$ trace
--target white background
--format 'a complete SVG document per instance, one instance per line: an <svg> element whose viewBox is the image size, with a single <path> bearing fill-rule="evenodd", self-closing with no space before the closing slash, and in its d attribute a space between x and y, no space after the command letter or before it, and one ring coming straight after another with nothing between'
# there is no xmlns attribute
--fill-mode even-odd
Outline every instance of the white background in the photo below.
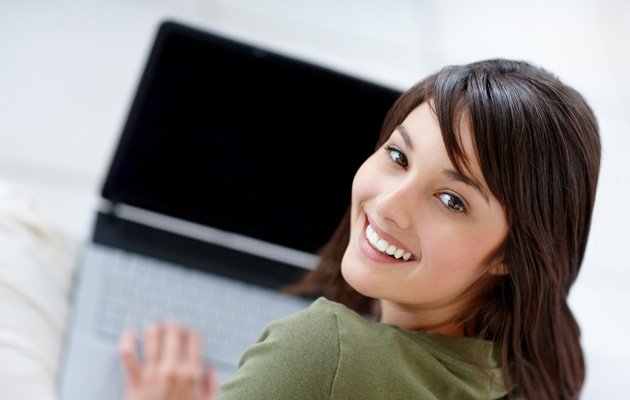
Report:
<svg viewBox="0 0 630 400"><path fill-rule="evenodd" d="M0 180L17 184L34 194L54 215L59 224L79 241L87 238L101 180L109 162L159 22L168 17L239 38L382 83L403 89L446 64L465 63L485 58L500 57L524 59L546 67L585 95L599 119L603 145L603 159L596 207L586 261L569 300L582 327L588 374L583 399L628 398L627 387L630 377L630 294L630 264L627 258L630 218L630 210L625 201L630 198L627 119L630 111L630 2L619 0L542 1L512 2L496 0L459 1L367 0L112 0L70 1L0 0Z"/></svg>

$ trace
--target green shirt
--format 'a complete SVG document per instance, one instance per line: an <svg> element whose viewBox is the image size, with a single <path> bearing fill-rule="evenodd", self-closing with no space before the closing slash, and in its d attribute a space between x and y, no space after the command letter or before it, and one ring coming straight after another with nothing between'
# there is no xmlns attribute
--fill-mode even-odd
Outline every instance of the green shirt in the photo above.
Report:
<svg viewBox="0 0 630 400"><path fill-rule="evenodd" d="M221 386L218 396L218 400L338 399L495 399L505 396L497 356L492 342L466 337L450 337L438 334L404 331L392 325L372 322L340 304L319 297L309 308L289 317L271 323L260 336L259 341L244 353L237 374Z"/></svg>

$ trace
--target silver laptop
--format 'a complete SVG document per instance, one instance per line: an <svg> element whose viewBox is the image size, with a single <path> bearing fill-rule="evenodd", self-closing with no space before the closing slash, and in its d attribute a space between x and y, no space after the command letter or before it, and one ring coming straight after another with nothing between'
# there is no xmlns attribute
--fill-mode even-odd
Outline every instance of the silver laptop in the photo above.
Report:
<svg viewBox="0 0 630 400"><path fill-rule="evenodd" d="M355 170L372 152L385 114L398 96L398 91L206 31L169 21L160 25L116 151L103 183L101 209L96 210L92 239L82 247L59 379L59 392L62 400L122 399L124 380L116 345L120 335L127 327L141 332L149 322L176 319L203 334L206 361L216 366L223 381L235 373L241 353L251 345L269 322L307 308L313 298L285 296L280 289L298 280L318 262L317 253L337 226L350 201L350 187Z"/></svg>

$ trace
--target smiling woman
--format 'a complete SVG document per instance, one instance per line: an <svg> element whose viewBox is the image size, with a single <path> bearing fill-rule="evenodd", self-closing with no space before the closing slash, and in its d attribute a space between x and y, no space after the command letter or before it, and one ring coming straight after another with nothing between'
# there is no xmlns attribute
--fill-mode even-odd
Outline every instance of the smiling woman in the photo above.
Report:
<svg viewBox="0 0 630 400"><path fill-rule="evenodd" d="M595 116L581 96L548 72L524 62L498 59L445 68L406 91L388 112L375 152L360 166L353 181L351 206L331 239L322 250L320 265L301 282L287 289L292 294L318 294L324 296L305 311L271 324L243 356L238 374L219 388L220 399L379 399L418 398L493 399L504 398L577 399L584 381L584 363L577 324L567 304L567 295L579 271L587 242L599 170L600 142ZM182 338L191 336L185 332L149 342L155 352L169 355L140 365L129 346L122 346L128 378L140 387L154 385L154 371L166 373L160 381L187 388L198 385L193 398L203 397L200 361L191 364ZM205 380L209 398L216 387L209 375Z"/></svg>
<svg viewBox="0 0 630 400"><path fill-rule="evenodd" d="M401 96L386 117L376 152L359 170L354 181L352 207L323 251L320 266L302 282L290 289L291 293L319 293L362 314L373 314L380 320L408 330L437 332L461 338L465 336L492 341L497 349L506 395L534 398L565 399L578 398L584 379L584 362L579 340L579 328L567 304L568 292L580 269L588 237L600 163L600 140L595 116L580 94L543 69L524 62L500 59L447 67L417 84ZM383 254L365 241L367 223L380 237L389 238L414 254L414 259L396 265L384 262Z"/></svg>

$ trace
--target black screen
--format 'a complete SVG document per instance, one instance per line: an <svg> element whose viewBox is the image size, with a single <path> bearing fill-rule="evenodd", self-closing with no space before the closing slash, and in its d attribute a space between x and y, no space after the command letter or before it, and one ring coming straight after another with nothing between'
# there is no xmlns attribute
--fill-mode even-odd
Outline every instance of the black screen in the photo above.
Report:
<svg viewBox="0 0 630 400"><path fill-rule="evenodd" d="M331 235L349 205L353 175L362 162L372 154L385 114L401 92L269 51L170 22L161 25L103 190L106 198L228 231L242 234L315 254Z"/></svg>

